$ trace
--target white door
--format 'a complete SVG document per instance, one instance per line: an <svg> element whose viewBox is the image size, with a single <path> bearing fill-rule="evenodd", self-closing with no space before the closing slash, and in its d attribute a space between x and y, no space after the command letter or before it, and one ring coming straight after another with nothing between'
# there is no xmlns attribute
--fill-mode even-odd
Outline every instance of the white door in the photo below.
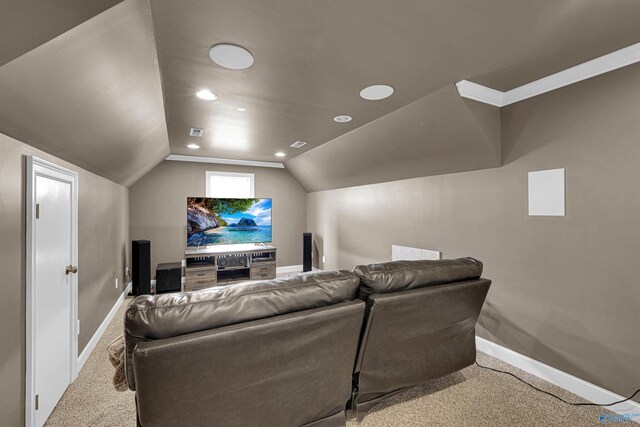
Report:
<svg viewBox="0 0 640 427"><path fill-rule="evenodd" d="M44 424L72 380L72 335L73 331L72 314L72 283L73 273L66 271L67 266L72 266L72 184L46 176L36 175L35 188L36 215L34 233L33 327L34 393L37 397L35 405L35 425L39 427Z"/></svg>

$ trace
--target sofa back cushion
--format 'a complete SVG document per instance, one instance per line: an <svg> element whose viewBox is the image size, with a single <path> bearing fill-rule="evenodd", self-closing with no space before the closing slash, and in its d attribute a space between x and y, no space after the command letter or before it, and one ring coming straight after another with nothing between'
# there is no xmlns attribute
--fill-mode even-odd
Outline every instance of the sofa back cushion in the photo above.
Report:
<svg viewBox="0 0 640 427"><path fill-rule="evenodd" d="M480 278L482 274L483 263L473 258L468 257L458 259L446 260L397 261L377 264L361 265L355 267L354 271L361 280L361 291L370 294L382 294L403 291L431 286Z"/></svg>
<svg viewBox="0 0 640 427"><path fill-rule="evenodd" d="M223 327L161 340L152 340L139 343L133 355L136 390L137 412L141 425L158 427L193 426L220 426L224 427L345 426L344 409L351 396L351 379L357 351L365 304L358 300ZM340 414L337 420L332 418L332 414Z"/></svg>
<svg viewBox="0 0 640 427"><path fill-rule="evenodd" d="M347 271L333 271L298 275L290 278L253 282L210 288L194 292L139 296L129 303L125 317L126 366L127 378L130 388L134 389L131 356L136 344L141 341L162 339L294 312L322 307L354 299L360 281L354 273Z"/></svg>
<svg viewBox="0 0 640 427"><path fill-rule="evenodd" d="M364 411L376 402L405 388L424 383L430 380L456 371L473 364L476 356L475 339L475 325L491 283L488 279L476 279L400 292L369 295L367 301L368 311L355 368L358 395L353 399L357 412Z"/></svg>

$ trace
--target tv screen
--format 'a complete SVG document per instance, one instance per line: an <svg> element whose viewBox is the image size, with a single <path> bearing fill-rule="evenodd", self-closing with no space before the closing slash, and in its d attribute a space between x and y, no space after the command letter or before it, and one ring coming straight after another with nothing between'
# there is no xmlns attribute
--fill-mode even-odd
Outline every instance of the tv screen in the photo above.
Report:
<svg viewBox="0 0 640 427"><path fill-rule="evenodd" d="M272 241L272 225L271 216L272 200L268 198L239 199L217 198L203 198L189 197L187 201L187 247L214 245L242 244L251 243L268 243Z"/></svg>

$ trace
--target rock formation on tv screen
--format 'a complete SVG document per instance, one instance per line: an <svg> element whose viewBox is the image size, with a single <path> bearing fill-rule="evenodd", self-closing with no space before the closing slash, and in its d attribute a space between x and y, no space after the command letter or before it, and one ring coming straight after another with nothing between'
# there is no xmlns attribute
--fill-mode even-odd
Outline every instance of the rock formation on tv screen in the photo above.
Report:
<svg viewBox="0 0 640 427"><path fill-rule="evenodd" d="M257 227L257 226L256 222L252 219L242 217L237 223L228 225L231 227Z"/></svg>
<svg viewBox="0 0 640 427"><path fill-rule="evenodd" d="M222 199L200 198L191 197L187 199L187 230L188 234L206 231L220 227L228 226L226 221L219 216L222 214L232 214L245 211L250 208L257 199ZM249 221L253 222L253 226L257 225L252 219L246 218ZM241 226L252 226L250 225L244 225L237 223Z"/></svg>
<svg viewBox="0 0 640 427"><path fill-rule="evenodd" d="M187 232L192 233L204 231L222 226L221 225L220 221L210 212L208 207L204 201L204 199L191 198L188 199L187 214Z"/></svg>

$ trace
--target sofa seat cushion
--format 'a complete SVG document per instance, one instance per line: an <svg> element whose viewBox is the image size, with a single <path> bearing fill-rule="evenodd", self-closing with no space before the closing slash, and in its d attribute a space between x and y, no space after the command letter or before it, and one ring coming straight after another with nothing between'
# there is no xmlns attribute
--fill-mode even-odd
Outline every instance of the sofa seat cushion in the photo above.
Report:
<svg viewBox="0 0 640 427"><path fill-rule="evenodd" d="M361 265L355 267L354 271L361 280L361 291L370 294L383 294L425 287L480 278L482 274L483 263L473 258L468 257L458 259L442 260L397 261L377 264Z"/></svg>
<svg viewBox="0 0 640 427"><path fill-rule="evenodd" d="M254 282L248 282L190 292L140 296L131 301L127 308L125 318L126 357L127 378L130 388L134 390L131 356L136 344L141 341L162 339L294 312L312 309L353 300L360 282L354 273L347 271L333 271L297 275L289 278Z"/></svg>

